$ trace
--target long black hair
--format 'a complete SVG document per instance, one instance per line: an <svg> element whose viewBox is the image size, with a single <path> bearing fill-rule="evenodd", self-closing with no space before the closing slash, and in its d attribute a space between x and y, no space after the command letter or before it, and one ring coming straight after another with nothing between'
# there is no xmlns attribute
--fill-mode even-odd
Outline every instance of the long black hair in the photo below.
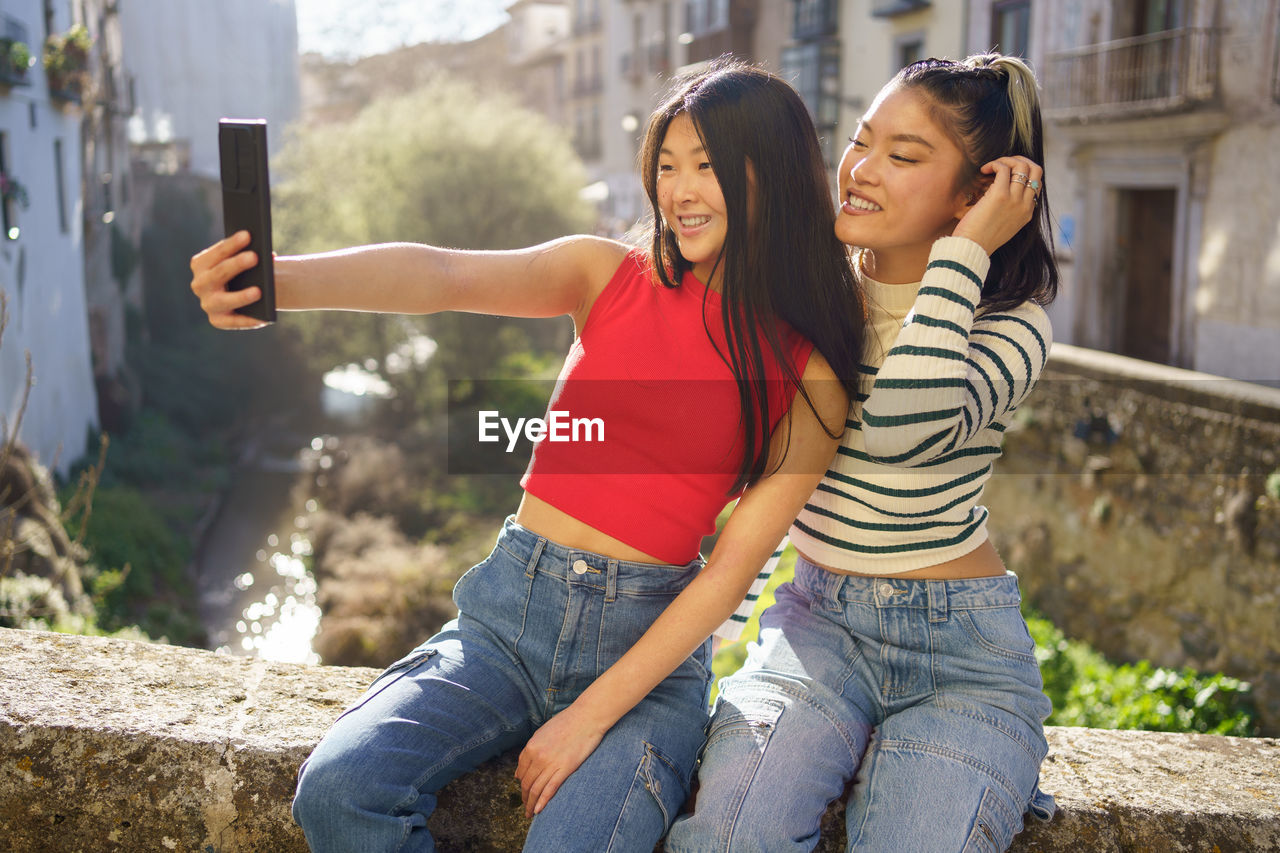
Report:
<svg viewBox="0 0 1280 853"><path fill-rule="evenodd" d="M727 233L717 266L722 270L721 311L729 352L721 354L737 378L746 448L734 492L764 475L769 461L769 394L761 337L787 381L818 414L781 342L778 318L815 344L851 395L855 392L865 333L865 310L860 288L844 247L833 233L834 206L817 134L803 101L788 83L760 68L722 58L700 72L680 80L650 118L640 156L643 183L653 210L652 254L661 283L674 288L692 265L680 254L674 231L663 222L657 194L658 154L672 119L684 113L693 122L721 188L727 212Z"/></svg>
<svg viewBox="0 0 1280 853"><path fill-rule="evenodd" d="M1022 60L996 53L973 55L961 61L931 58L918 61L901 69L889 85L908 87L923 93L938 125L958 147L966 159L966 167L958 178L957 190L976 187L981 165L1003 156L1024 156L1043 166L1044 157L1042 119L1034 74ZM1039 192L1037 215L992 255L979 307L983 311L1005 310L1030 299L1045 305L1055 298L1060 278L1055 259L1046 175Z"/></svg>

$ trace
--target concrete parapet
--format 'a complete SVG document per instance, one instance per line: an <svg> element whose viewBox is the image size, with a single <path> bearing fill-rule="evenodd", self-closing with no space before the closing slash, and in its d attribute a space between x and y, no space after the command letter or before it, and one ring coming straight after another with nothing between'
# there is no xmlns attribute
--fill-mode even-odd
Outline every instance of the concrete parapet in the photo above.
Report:
<svg viewBox="0 0 1280 853"><path fill-rule="evenodd" d="M288 812L296 769L330 723L376 674L376 670L276 664L178 647L0 629L0 846L6 853L193 850L202 853L306 851L306 844ZM1280 741L1062 728L1049 730L1050 752L1041 785L1057 797L1060 813L1051 823L1033 826L1015 839L1014 851L1280 851ZM446 788L431 824L442 851L519 851L525 828L509 755ZM835 806L825 822L820 852L843 850L843 825Z"/></svg>

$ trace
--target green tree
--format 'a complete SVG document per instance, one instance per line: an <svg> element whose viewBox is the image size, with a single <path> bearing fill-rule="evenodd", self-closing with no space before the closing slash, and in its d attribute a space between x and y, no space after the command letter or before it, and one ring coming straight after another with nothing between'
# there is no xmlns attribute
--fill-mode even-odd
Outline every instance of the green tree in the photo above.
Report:
<svg viewBox="0 0 1280 853"><path fill-rule="evenodd" d="M442 76L413 92L372 102L351 124L304 127L292 134L275 164L275 246L282 253L321 251L357 244L408 241L466 249L506 249L531 245L590 228L592 212L578 196L586 175L564 131L504 96L486 95L470 85ZM311 355L331 366L344 362L373 362L398 391L402 405L417 409L444 395L444 378L472 379L491 375L524 351L562 351L568 339L568 321L516 321L480 315L451 314L422 318L396 318L333 312L297 320ZM414 334L427 334L440 344L428 371L388 372L385 357Z"/></svg>

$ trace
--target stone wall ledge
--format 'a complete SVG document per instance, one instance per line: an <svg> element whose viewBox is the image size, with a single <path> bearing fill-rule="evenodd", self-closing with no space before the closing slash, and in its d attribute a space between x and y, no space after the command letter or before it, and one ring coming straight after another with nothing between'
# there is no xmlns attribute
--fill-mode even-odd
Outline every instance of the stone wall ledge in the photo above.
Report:
<svg viewBox="0 0 1280 853"><path fill-rule="evenodd" d="M1052 381L1078 376L1145 391L1160 399L1183 403L1226 416L1242 416L1273 424L1280 423L1280 387L1242 381L1137 359L1112 353L1054 342L1052 346L1045 379ZM1275 382L1275 377L1266 377L1267 381Z"/></svg>
<svg viewBox="0 0 1280 853"><path fill-rule="evenodd" d="M8 853L178 850L205 853L306 851L305 841L288 814L296 769L331 722L376 674L375 670L268 663L185 648L15 630L0 630L0 848ZM1060 812L1052 822L1033 826L1015 839L1014 851L1222 851L1280 851L1280 744L1277 740L1061 728L1049 729L1050 756L1043 769L1042 786L1057 797ZM508 756L446 788L431 825L443 851L519 851L525 826ZM825 823L820 851L843 850L843 829L839 809L833 806Z"/></svg>

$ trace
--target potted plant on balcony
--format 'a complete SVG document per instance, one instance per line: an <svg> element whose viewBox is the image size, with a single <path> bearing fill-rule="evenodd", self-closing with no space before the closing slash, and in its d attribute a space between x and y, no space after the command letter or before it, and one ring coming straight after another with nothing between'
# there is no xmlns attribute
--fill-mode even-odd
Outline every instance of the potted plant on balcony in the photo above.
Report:
<svg viewBox="0 0 1280 853"><path fill-rule="evenodd" d="M25 186L15 178L5 172L0 172L0 202L7 206L11 201L25 210L29 205L29 198Z"/></svg>
<svg viewBox="0 0 1280 853"><path fill-rule="evenodd" d="M51 96L59 99L79 102L85 86L89 64L89 52L93 41L84 25L77 25L63 34L50 36L44 44L43 64L48 82Z"/></svg>
<svg viewBox="0 0 1280 853"><path fill-rule="evenodd" d="M28 85L27 71L31 64L31 52L27 44L18 40L0 38L0 84L15 85Z"/></svg>

